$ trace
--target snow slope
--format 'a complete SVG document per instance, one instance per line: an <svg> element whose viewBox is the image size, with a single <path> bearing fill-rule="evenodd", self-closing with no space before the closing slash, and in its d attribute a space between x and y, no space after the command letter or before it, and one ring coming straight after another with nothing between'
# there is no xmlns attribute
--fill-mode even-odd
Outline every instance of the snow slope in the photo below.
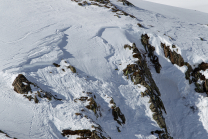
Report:
<svg viewBox="0 0 208 139"><path fill-rule="evenodd" d="M146 0L151 2L158 3L168 5L178 7L189 9L195 10L203 12L208 13L207 7L208 5L208 1L204 0L194 1L196 0L168 0L170 1L162 0Z"/></svg>
<svg viewBox="0 0 208 139"><path fill-rule="evenodd" d="M186 7L182 7L178 6L176 5L179 4L181 3L175 3L175 1L177 0L171 1L171 0L159 2L157 0L157 3L150 2L149 0L148 1L140 0L128 0L133 3L140 8L144 9L157 13L159 13L168 17L176 18L180 18L176 20L178 20L187 22L192 22L202 24L208 24L208 18L207 13L205 13L198 11L186 9L182 9ZM194 1L198 3L200 1ZM190 3L192 2L187 2ZM172 7L175 6L177 7ZM156 2L155 0L154 2ZM167 5L164 5L165 4Z"/></svg>
<svg viewBox="0 0 208 139"><path fill-rule="evenodd" d="M140 5L139 1L129 0L137 7L129 7L124 5L116 0L110 1L120 9L130 14L134 15L137 19L122 15L118 18L110 9L93 5L85 6L80 6L75 2L68 0L29 0L31 1L23 0L16 1L8 0L2 0L0 6L0 26L1 24L0 47L1 53L0 58L1 62L0 67L0 84L1 88L0 99L0 129L13 137L24 139L47 139L66 138L61 135L62 129L70 129L74 130L83 129L92 129L92 125L96 123L100 125L106 133L113 139L121 138L122 139L140 139L147 138L151 139L156 138L156 135L149 134L152 130L161 130L152 117L152 113L149 107L149 97L141 97L141 92L145 91L145 87L138 87L124 77L122 71L128 64L132 64L135 60L132 56L132 52L123 48L124 44L129 44L136 43L138 48L144 50L140 40L142 34L146 33L150 36L151 43L156 49L156 53L162 66L161 74L157 74L153 68L151 68L152 75L161 92L161 97L165 106L167 113L165 117L169 133L173 138L182 139L208 138L208 121L206 117L208 113L207 108L208 100L204 94L199 94L194 91L194 85L190 86L188 82L184 77L185 67L180 68L176 65L172 65L169 60L165 58L160 45L160 41L168 45L175 44L183 58L193 66L197 65L203 61L208 62L207 54L208 50L208 25L207 14L197 12L193 16L198 21L194 21L192 17L185 20L180 18L185 18L186 14L192 14L193 11L175 8L171 8L166 14L153 12ZM43 89L62 99L61 101L43 99L37 104L24 98L21 94L17 94L13 89L12 83L19 73L26 75L28 80L35 83ZM86 109L84 104L80 102L74 102L74 99L88 95L82 92L92 92L96 97L96 102L100 105L101 109L102 117L97 118L92 111ZM117 123L113 118L109 102L112 98L120 108L126 119L126 123L122 126ZM74 114L80 112L83 108L92 120ZM65 67L72 64L76 69L78 73L73 73ZM173 16L172 11L183 11L186 13ZM53 66L53 63L61 64L59 68ZM146 1L147 6L152 7L152 3ZM144 28L140 28L137 23L143 24ZM157 9L161 9L165 6L158 6ZM75 138L75 136L71 136L68 138ZM117 127L122 131L118 132ZM193 105L194 110L190 109Z"/></svg>

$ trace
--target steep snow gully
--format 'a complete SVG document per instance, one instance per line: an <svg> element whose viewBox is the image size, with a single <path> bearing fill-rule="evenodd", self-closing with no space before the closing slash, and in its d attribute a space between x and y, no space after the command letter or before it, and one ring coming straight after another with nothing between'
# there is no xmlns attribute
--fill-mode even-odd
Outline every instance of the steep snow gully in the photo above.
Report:
<svg viewBox="0 0 208 139"><path fill-rule="evenodd" d="M93 0L89 1L77 0L32 0L28 1L22 0L15 2L11 0L2 0L0 7L0 22L1 26L0 45L1 54L0 59L0 84L1 88L0 99L0 138L5 139L11 138L32 139L87 139L157 139L204 139L208 138L208 99L207 95L208 89L208 59L206 55L208 51L208 26L204 24L205 20L197 16L196 22L191 18L185 21L175 16L149 11L140 6L138 1L131 0L132 4L125 0ZM178 8L171 8L173 13ZM151 2L146 2L147 5L152 6ZM156 5L158 9L165 6Z"/></svg>

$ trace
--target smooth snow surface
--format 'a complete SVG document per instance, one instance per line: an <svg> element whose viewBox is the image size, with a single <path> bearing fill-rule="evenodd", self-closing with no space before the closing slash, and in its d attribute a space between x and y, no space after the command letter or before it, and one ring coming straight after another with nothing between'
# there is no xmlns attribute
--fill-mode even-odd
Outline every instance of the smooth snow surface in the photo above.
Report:
<svg viewBox="0 0 208 139"><path fill-rule="evenodd" d="M151 110L149 108L148 97L141 97L141 92L145 91L145 87L135 85L123 76L123 70L128 64L132 64L135 60L132 56L132 51L123 48L124 44L130 44L135 43L139 49L144 50L140 40L142 34L147 33L150 37L151 44L157 48L155 52L159 59L162 69L160 74L157 74L154 69L149 65L154 79L159 88L163 102L167 111L167 115L165 115L168 131L174 139L194 139L199 138L204 139L208 138L208 120L207 116L208 98L203 94L199 94L194 91L194 84L190 85L184 76L185 68L172 65L170 61L166 59L160 46L161 41L169 45L175 44L178 52L181 54L185 61L190 63L194 67L203 61L208 62L207 52L208 54L208 14L197 12L197 14L193 14L194 11L158 5L148 2L143 3L142 1L130 0L136 7L129 7L124 5L116 0L110 1L124 11L135 16L138 20L125 16L118 17L109 9L92 5L83 7L70 0L20 0L16 1L12 0L1 0L0 9L0 49L1 53L0 58L0 84L1 88L0 99L0 129L8 134L12 137L23 139L49 139L66 138L61 135L61 131L64 129L76 130L81 129L92 129L93 122L86 118L74 115L86 107L82 102L74 102L74 99L87 95L82 91L91 92L96 96L96 101L101 107L102 117L96 118L93 112L86 109L86 113L95 123L99 124L108 135L113 139L155 139L157 135L151 135L150 131L161 130L153 119ZM35 83L43 89L62 99L62 101L49 101L45 99L36 104L32 101L30 101L14 91L12 84L18 74L24 74L28 80ZM120 126L113 118L109 102L112 97L126 118L126 124ZM72 73L66 66L73 65L76 69L78 73ZM159 13L155 11L149 11L153 6L160 10ZM52 66L54 62L61 65L59 68ZM138 27L137 23L141 23L145 28ZM76 138L74 135L68 138ZM122 131L118 132L117 127ZM188 13L192 17L187 17Z"/></svg>
<svg viewBox="0 0 208 139"><path fill-rule="evenodd" d="M158 3L168 5L177 7L190 9L194 10L198 10L199 11L208 13L208 1L206 0L197 0L199 1L193 0L145 0L148 1Z"/></svg>
<svg viewBox="0 0 208 139"><path fill-rule="evenodd" d="M165 0L165 2L164 3L168 4L166 5L165 5L161 2L160 4L159 2L155 3L147 1L141 0L128 0L133 3L140 8L147 10L152 11L156 13L159 13L168 17L176 18L180 18L178 20L187 22L192 22L202 24L208 24L208 13L204 13L199 11L192 10L180 8L176 6L177 7L172 7L175 5L171 3L168 2L172 2L176 0ZM196 1L194 2L198 2L200 1ZM206 9L208 9L207 7L206 5ZM207 0L206 4L208 2Z"/></svg>

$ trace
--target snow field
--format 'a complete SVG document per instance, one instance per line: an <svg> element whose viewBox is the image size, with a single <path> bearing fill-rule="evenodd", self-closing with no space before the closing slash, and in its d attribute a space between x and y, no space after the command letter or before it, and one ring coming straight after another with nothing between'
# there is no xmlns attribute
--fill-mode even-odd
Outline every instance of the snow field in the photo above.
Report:
<svg viewBox="0 0 208 139"><path fill-rule="evenodd" d="M28 1L22 0L17 3L12 1L3 1L2 9L8 11L2 15L6 21L0 21L4 27L0 41L1 49L5 52L0 55L1 63L1 77L0 82L2 89L0 100L0 129L12 136L19 138L28 139L64 138L61 134L62 129L88 129L93 130L92 125L99 124L108 135L112 138L130 139L156 138L156 136L150 134L151 131L160 129L152 117L152 113L149 107L149 97L140 97L145 88L136 86L129 80L125 79L122 71L128 64L132 64L135 60L132 56L132 52L123 48L124 44L130 44L135 43L138 48L144 50L140 40L141 34L148 33L151 43L156 48L155 52L159 58L162 69L160 74L155 73L154 68L150 69L154 79L160 90L162 99L166 109L167 113L165 117L169 132L174 138L188 139L201 137L206 139L208 130L206 116L207 99L201 94L194 93L194 86L188 84L184 77L185 67L180 68L171 64L169 60L165 58L162 50L160 46L160 42L168 44L175 44L182 57L193 66L198 64L203 61L207 62L207 43L208 37L207 30L207 26L195 23L181 21L177 18L169 17L142 9L138 7L126 7L114 0L112 2L127 13L134 15L137 19L130 18L129 16L119 16L122 18L115 17L109 8L97 7L92 5L83 7L77 5L77 3L67 0L57 1ZM29 81L34 82L44 90L52 93L63 101L42 101L36 105L33 101L30 101L13 91L12 82L20 72L27 77ZM88 92L92 92L96 97L95 101L100 105L102 116L97 118L92 111L85 108L88 103L74 102L74 99L88 95L82 91ZM126 119L126 124L120 126L113 118L109 102L112 97ZM76 67L77 73L73 73L65 67L69 65ZM75 115L75 113L81 113L82 108L86 111L82 114L90 117L91 119ZM61 65L58 69L51 64L54 62ZM141 23L145 28L139 28L136 23ZM118 126L122 132L116 131ZM76 138L76 136L71 136L68 138ZM204 42L199 38L204 38Z"/></svg>

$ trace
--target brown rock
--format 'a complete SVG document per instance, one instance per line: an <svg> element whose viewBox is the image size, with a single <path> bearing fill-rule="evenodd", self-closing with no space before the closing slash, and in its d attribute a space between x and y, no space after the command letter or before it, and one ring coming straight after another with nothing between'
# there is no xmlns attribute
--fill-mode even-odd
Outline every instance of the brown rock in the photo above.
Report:
<svg viewBox="0 0 208 139"><path fill-rule="evenodd" d="M55 63L52 64L56 67L60 67L61 66Z"/></svg>
<svg viewBox="0 0 208 139"><path fill-rule="evenodd" d="M208 63L206 63L202 62L199 66L200 69L204 71L207 69L208 69Z"/></svg>
<svg viewBox="0 0 208 139"><path fill-rule="evenodd" d="M20 74L19 74L14 81L12 85L13 87L14 85L14 91L16 91L18 93L22 94L26 94L30 91L31 91L30 83L26 78L24 75Z"/></svg>

